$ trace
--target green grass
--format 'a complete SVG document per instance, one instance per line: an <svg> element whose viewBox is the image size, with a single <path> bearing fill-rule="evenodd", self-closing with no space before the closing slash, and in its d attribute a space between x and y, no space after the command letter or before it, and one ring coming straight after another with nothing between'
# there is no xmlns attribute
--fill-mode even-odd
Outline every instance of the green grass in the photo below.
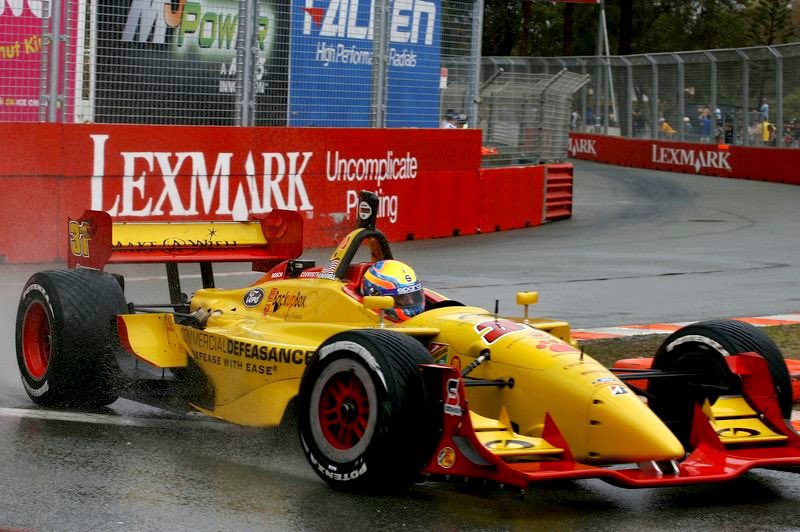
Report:
<svg viewBox="0 0 800 532"><path fill-rule="evenodd" d="M652 357L659 346L668 335L658 334L610 339L581 341L580 344L586 353L608 367L612 366L616 360L627 358L644 357ZM782 325L761 328L766 334L772 338L781 350L785 358L800 359L800 325Z"/></svg>

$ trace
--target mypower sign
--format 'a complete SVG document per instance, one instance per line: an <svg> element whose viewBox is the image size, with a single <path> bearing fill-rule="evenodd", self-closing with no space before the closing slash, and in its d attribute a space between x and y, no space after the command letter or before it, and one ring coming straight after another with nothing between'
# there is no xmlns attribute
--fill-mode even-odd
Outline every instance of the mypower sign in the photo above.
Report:
<svg viewBox="0 0 800 532"><path fill-rule="evenodd" d="M95 105L97 122L142 122L155 121L175 124L234 124L237 71L237 46L240 42L240 2L233 0L101 0L98 7L97 95ZM288 55L285 43L288 38L288 7L281 0L259 0L257 18L251 22L255 33L254 70L255 110L263 125L283 125L285 121Z"/></svg>

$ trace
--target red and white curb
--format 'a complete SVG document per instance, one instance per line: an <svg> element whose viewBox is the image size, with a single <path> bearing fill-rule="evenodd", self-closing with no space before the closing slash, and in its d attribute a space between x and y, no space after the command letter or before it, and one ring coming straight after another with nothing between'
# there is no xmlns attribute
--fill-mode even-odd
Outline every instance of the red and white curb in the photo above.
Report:
<svg viewBox="0 0 800 532"><path fill-rule="evenodd" d="M679 322L677 323L660 323L641 325L630 325L584 329L576 329L572 331L572 337L578 340L595 340L658 334L669 334L693 322ZM796 314L783 314L759 317L739 318L733 319L759 326L768 326L800 324L800 313Z"/></svg>

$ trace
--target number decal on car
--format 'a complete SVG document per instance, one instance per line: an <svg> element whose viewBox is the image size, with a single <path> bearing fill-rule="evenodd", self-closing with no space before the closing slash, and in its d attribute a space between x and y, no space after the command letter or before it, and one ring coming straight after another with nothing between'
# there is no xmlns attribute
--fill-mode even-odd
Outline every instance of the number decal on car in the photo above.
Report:
<svg viewBox="0 0 800 532"><path fill-rule="evenodd" d="M517 331L524 330L525 326L509 320L503 319L496 319L493 320L482 322L476 325L476 329L478 333L482 333L484 331L488 331L483 335L483 339L490 345L506 334Z"/></svg>
<svg viewBox="0 0 800 532"><path fill-rule="evenodd" d="M88 222L79 222L71 219L68 227L71 253L75 256L84 257L89 257L89 243L90 237L89 232L90 226Z"/></svg>

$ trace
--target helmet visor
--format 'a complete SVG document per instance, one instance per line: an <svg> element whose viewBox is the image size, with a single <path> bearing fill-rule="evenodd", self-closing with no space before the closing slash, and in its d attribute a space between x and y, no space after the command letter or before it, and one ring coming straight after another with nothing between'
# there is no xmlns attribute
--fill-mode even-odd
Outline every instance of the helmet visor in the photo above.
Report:
<svg viewBox="0 0 800 532"><path fill-rule="evenodd" d="M394 298L396 308L397 307L410 307L422 305L424 299L422 289L411 293L395 295Z"/></svg>

